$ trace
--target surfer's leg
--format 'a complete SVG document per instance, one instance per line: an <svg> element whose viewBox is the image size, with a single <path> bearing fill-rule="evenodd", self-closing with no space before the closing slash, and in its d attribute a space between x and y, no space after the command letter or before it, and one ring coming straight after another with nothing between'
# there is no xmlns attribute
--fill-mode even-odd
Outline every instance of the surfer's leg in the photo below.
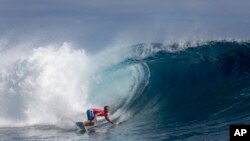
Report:
<svg viewBox="0 0 250 141"><path fill-rule="evenodd" d="M96 121L92 119L94 119L94 114L92 110L87 110L87 118L88 120L84 122L83 122L85 126L91 126L95 125Z"/></svg>
<svg viewBox="0 0 250 141"><path fill-rule="evenodd" d="M95 125L95 122L93 121L88 120L88 121L83 122L85 126L91 126Z"/></svg>

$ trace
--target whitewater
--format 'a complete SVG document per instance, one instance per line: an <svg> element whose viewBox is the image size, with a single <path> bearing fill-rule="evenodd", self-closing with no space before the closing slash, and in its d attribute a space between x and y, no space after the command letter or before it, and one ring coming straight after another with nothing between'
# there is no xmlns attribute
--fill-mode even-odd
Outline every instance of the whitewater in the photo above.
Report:
<svg viewBox="0 0 250 141"><path fill-rule="evenodd" d="M78 48L68 42L28 48L0 48L0 140L128 140L128 135L130 140L229 140L228 129L230 124L242 124L250 122L250 86L250 66L249 62L250 56L250 41L200 41L180 42L168 44L156 43L140 43L124 47L110 47L96 54L91 54L85 51L84 47ZM114 127L101 119L98 126L90 129L84 134L76 133L74 122L86 119L86 110L92 107L102 107L108 104L111 108L111 117L118 125Z"/></svg>

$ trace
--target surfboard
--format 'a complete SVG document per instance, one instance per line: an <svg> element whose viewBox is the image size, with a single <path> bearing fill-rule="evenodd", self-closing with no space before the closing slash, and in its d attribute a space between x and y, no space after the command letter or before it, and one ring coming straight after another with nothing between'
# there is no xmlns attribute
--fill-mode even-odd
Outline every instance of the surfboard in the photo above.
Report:
<svg viewBox="0 0 250 141"><path fill-rule="evenodd" d="M84 122L77 122L75 123L78 128L78 130L79 128L81 132L86 132L86 129L83 123Z"/></svg>

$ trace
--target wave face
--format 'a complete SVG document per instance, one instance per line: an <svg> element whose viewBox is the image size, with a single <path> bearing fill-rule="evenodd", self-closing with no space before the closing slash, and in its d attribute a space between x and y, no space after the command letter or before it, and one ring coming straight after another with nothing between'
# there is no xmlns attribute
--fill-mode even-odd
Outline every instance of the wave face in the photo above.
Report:
<svg viewBox="0 0 250 141"><path fill-rule="evenodd" d="M249 62L250 56L250 43L226 42L207 42L206 44L172 53L164 51L160 51L142 60L146 63L150 72L150 77L147 87L143 90L143 94L137 98L134 107L140 106L140 101L143 101L143 109L151 109L150 114L155 115L151 112L163 113L155 117L162 118L164 122L169 123L178 120L178 123L185 123L193 121L198 121L205 120L208 118L229 118L230 116L234 118L240 117L244 115L248 117L249 109L248 111L249 86L250 66ZM157 43L156 47L160 45ZM152 44L153 47L156 44ZM140 112L144 112L142 109ZM147 114L148 110L145 111Z"/></svg>
<svg viewBox="0 0 250 141"><path fill-rule="evenodd" d="M157 138L160 134L169 139L184 139L199 140L205 137L209 139L215 138L219 139L223 139L227 138L229 124L244 123L249 123L250 119L250 62L250 43L246 42L230 42L222 41L218 42L214 41L195 45L195 46L186 45L187 48L183 50L178 50L178 45L165 46L161 44L151 44L150 47L157 51L142 59L131 59L127 62L134 63L146 63L150 72L150 76L148 80L147 85L143 90L130 104L128 109L133 112L135 120L131 122L135 129L142 130L146 133L150 133ZM137 51L144 50L145 45L140 44L134 47ZM169 49L174 49L179 51L169 51Z"/></svg>
<svg viewBox="0 0 250 141"><path fill-rule="evenodd" d="M126 139L128 134L131 138L138 139L142 138L153 139L188 139L192 140L211 139L223 139L228 137L228 128L229 124L238 123L249 123L250 119L250 42L224 41L209 41L211 42L178 44L164 45L159 43L143 44L139 44L128 48L110 49L93 56L88 55L82 50L73 49L67 45L60 47L48 47L35 49L22 59L18 59L1 66L0 89L0 126L10 126L14 121L16 125L21 126L39 124L60 124L66 119L71 118L91 107L99 107L105 105L110 105L112 109L111 117L118 123L120 123L120 127L113 132L120 136L113 140ZM120 132L124 132L121 136Z"/></svg>

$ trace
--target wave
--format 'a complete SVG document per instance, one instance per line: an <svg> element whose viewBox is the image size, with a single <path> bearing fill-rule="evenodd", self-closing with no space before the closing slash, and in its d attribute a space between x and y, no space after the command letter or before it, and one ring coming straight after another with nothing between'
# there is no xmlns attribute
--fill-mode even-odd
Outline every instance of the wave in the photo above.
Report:
<svg viewBox="0 0 250 141"><path fill-rule="evenodd" d="M70 118L84 111L90 107L101 107L104 105L110 105L112 109L111 117L117 122L139 128L160 130L162 132L172 127L194 124L209 124L235 122L244 123L250 120L249 109L249 101L250 91L249 87L250 79L250 66L248 62L250 58L250 43L241 41L210 41L206 42L187 42L183 44L179 43L167 45L159 43L143 44L139 44L125 48L114 48L105 50L95 55L88 55L83 49L76 49L69 45L42 47L32 49L30 53L20 59L18 59L1 66L0 89L0 126L10 126L14 123L21 126L25 125L44 124L57 124L66 118Z"/></svg>
<svg viewBox="0 0 250 141"><path fill-rule="evenodd" d="M136 113L143 116L150 117L148 121L152 119L152 122L158 122L165 125L172 124L189 124L189 123L214 120L225 120L225 122L234 119L239 122L244 122L243 117L249 117L249 86L250 66L248 62L250 58L250 46L249 42L210 41L203 44L199 44L195 47L192 46L180 51L175 52L171 52L164 50L159 51L152 55L143 59L143 62L146 63L150 71L149 85L144 89L141 96L136 99L131 108L140 107ZM151 44L153 48L164 48L164 45L160 44Z"/></svg>

